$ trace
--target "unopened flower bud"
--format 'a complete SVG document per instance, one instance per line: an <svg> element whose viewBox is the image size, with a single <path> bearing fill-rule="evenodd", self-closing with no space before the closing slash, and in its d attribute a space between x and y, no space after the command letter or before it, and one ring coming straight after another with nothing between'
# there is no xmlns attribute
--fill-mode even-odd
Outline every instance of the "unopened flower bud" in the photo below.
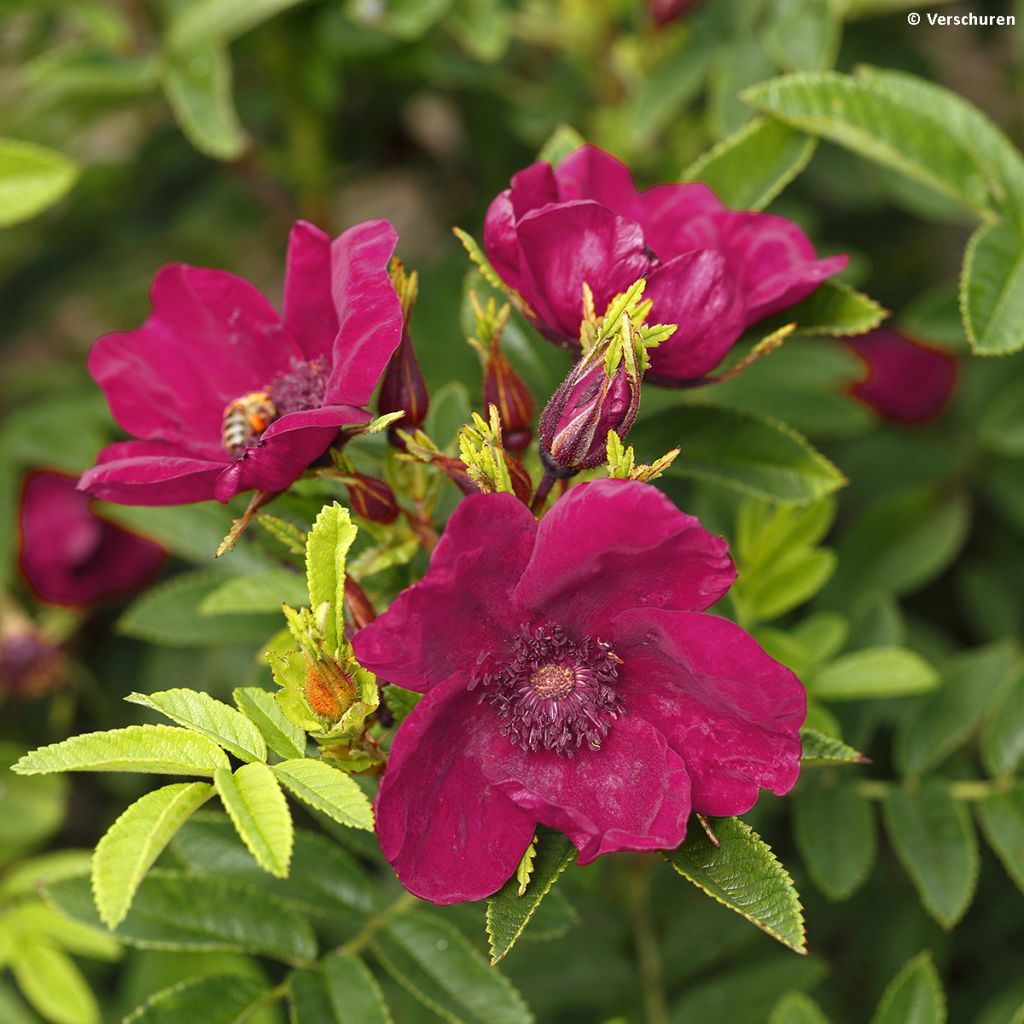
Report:
<svg viewBox="0 0 1024 1024"><path fill-rule="evenodd" d="M362 588L351 575L347 574L345 579L344 598L345 606L353 626L356 630L361 629L376 619L376 612L371 601Z"/></svg>
<svg viewBox="0 0 1024 1024"><path fill-rule="evenodd" d="M351 509L356 516L381 524L390 524L398 517L399 509L394 493L389 485L383 480L357 472L353 472L345 476Z"/></svg>
<svg viewBox="0 0 1024 1024"><path fill-rule="evenodd" d="M625 438L636 417L640 394L640 377L630 371L624 359L609 376L602 360L584 357L572 370L545 407L540 420L540 449L545 468L556 478L569 477L582 470L595 467L605 460L608 432L613 429L620 438Z"/></svg>
<svg viewBox="0 0 1024 1024"><path fill-rule="evenodd" d="M496 338L488 353L484 381L484 407L493 405L499 410L504 447L509 451L518 452L528 447L533 436L533 420L536 409L536 404L528 388L502 351Z"/></svg>
<svg viewBox="0 0 1024 1024"><path fill-rule="evenodd" d="M339 720L356 699L357 689L355 683L334 660L315 660L307 657L306 686L306 698L310 708L317 714L333 723Z"/></svg>
<svg viewBox="0 0 1024 1024"><path fill-rule="evenodd" d="M425 381L419 366L407 324L401 341L391 358L383 379L378 400L378 414L404 412L404 417L388 430L389 441L396 447L403 447L397 430L414 431L424 423L429 407L429 398Z"/></svg>
<svg viewBox="0 0 1024 1024"><path fill-rule="evenodd" d="M0 632L0 691L19 698L30 698L42 696L58 688L64 680L65 664L64 652L18 613L0 613L4 625Z"/></svg>

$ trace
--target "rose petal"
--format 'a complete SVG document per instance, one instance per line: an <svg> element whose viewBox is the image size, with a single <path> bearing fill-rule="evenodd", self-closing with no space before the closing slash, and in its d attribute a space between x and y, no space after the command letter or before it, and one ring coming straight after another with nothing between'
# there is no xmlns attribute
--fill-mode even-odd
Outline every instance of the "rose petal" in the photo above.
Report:
<svg viewBox="0 0 1024 1024"><path fill-rule="evenodd" d="M163 440L181 446L189 455L216 458L221 449L225 405L246 393L264 388L274 377L287 370L303 353L282 327L276 311L257 289L243 279L222 271L175 265L161 268L151 288L152 312L142 326L131 332L107 335L95 342L88 359L89 371L106 394L113 416L122 428L140 439Z"/></svg>
<svg viewBox="0 0 1024 1024"><path fill-rule="evenodd" d="M619 683L628 712L653 724L686 763L691 782L693 810L707 815L730 816L744 813L755 803L760 787L780 795L789 791L799 776L801 748L799 731L806 714L806 692L794 673L769 657L751 636L731 622L713 615L646 609L623 613L613 624L612 644L623 661Z"/></svg>
<svg viewBox="0 0 1024 1024"><path fill-rule="evenodd" d="M361 406L367 405L401 337L403 326L401 303L391 283L388 267L399 237L393 228L386 220L366 221L345 231L331 245L332 291L339 327L333 346L333 361L325 399L327 404Z"/></svg>
<svg viewBox="0 0 1024 1024"><path fill-rule="evenodd" d="M551 165L546 162L538 162L514 175L511 180L510 197L516 221L531 211L545 205L560 200L559 191Z"/></svg>
<svg viewBox="0 0 1024 1024"><path fill-rule="evenodd" d="M645 296L653 301L651 322L678 324L677 330L669 339L650 352L652 379L664 382L678 382L700 379L717 366L743 331L746 306L723 255L715 251L703 250L679 256L653 270L649 276Z"/></svg>
<svg viewBox="0 0 1024 1024"><path fill-rule="evenodd" d="M613 723L599 750L583 749L570 759L548 751L529 752L515 746L505 752L496 746L489 749L484 767L485 776L515 804L542 824L564 831L580 851L579 863L586 864L603 854L623 850L673 849L684 839L690 808L690 789L685 763L668 745L664 737L646 721L630 715Z"/></svg>
<svg viewBox="0 0 1024 1024"><path fill-rule="evenodd" d="M637 192L630 169L620 160L597 147L588 144L580 147L563 160L554 172L560 201L581 200L592 200L603 205L623 218L636 220L638 211Z"/></svg>
<svg viewBox="0 0 1024 1024"><path fill-rule="evenodd" d="M547 327L569 342L577 342L583 311L583 284L587 283L593 291L596 309L603 312L609 301L647 273L651 263L645 251L642 232L636 223L615 215L609 209L594 202L580 201L543 207L528 214L519 222L517 230L524 273L524 296Z"/></svg>
<svg viewBox="0 0 1024 1024"><path fill-rule="evenodd" d="M483 232L483 245L486 256L503 281L512 289L523 292L523 284L520 263L519 245L516 227L517 218L513 209L510 189L506 189L497 195L489 206L485 216Z"/></svg>
<svg viewBox="0 0 1024 1024"><path fill-rule="evenodd" d="M330 365L334 341L338 331L338 318L332 295L331 239L327 234L308 222L298 220L291 229L287 256L284 291L284 325L302 349L306 359L311 362L315 360L325 369Z"/></svg>
<svg viewBox="0 0 1024 1024"><path fill-rule="evenodd" d="M407 889L419 897L440 904L481 899L496 892L513 873L535 832L535 817L517 808L482 776L481 765L485 759L505 760L511 745L497 730L497 720L457 678L431 692L413 710L396 734L376 803L377 832L382 851Z"/></svg>
<svg viewBox="0 0 1024 1024"><path fill-rule="evenodd" d="M695 518L682 513L656 488L632 481L602 480L574 486L540 521L535 549L513 595L516 605L534 610L536 616L575 632L604 638L612 618L626 609L658 609L703 610L722 597L736 577L725 541L708 533Z"/></svg>
<svg viewBox="0 0 1024 1024"><path fill-rule="evenodd" d="M127 505L155 506L183 504L213 499L216 479L224 468L224 461L193 458L174 445L158 441L130 441L110 445L101 452L96 466L83 472L78 487L97 498Z"/></svg>
<svg viewBox="0 0 1024 1024"><path fill-rule="evenodd" d="M512 593L533 548L536 524L528 509L510 494L469 496L459 504L431 558L430 568L424 578L400 594L384 614L356 634L354 645L357 658L366 667L388 681L424 693L455 674L467 686L487 656L499 652L522 625L522 614L515 606Z"/></svg>
<svg viewBox="0 0 1024 1024"><path fill-rule="evenodd" d="M674 257L691 249L692 243L686 233L688 225L695 219L718 213L725 208L715 194L708 186L698 182L657 185L638 193L634 217L642 228L648 247L666 262Z"/></svg>

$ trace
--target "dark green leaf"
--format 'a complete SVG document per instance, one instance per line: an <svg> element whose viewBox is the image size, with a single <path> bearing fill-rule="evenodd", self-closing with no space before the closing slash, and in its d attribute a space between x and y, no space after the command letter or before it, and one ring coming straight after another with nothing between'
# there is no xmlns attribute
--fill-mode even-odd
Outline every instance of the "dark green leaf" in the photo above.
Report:
<svg viewBox="0 0 1024 1024"><path fill-rule="evenodd" d="M782 998L775 1007L769 1019L768 1024L829 1024L828 1020L819 1007L810 997L800 992L791 992Z"/></svg>
<svg viewBox="0 0 1024 1024"><path fill-rule="evenodd" d="M294 1024L391 1024L392 1020L378 984L361 959L353 955L336 952L322 959L320 971L306 970L295 972L289 980L289 984Z"/></svg>
<svg viewBox="0 0 1024 1024"><path fill-rule="evenodd" d="M1024 236L1019 229L1006 224L983 225L972 237L966 249L961 279L961 307L969 340L974 351L980 355L1006 355L1024 348Z"/></svg>
<svg viewBox="0 0 1024 1024"><path fill-rule="evenodd" d="M1018 671L1016 680L1008 687L1000 704L980 735L981 756L987 771L993 776L1000 777L1015 774L1024 760L1024 674Z"/></svg>
<svg viewBox="0 0 1024 1024"><path fill-rule="evenodd" d="M984 798L977 806L981 827L989 844L996 853L1008 873L1020 889L1024 892L1024 783L1019 783L1007 793L994 793Z"/></svg>
<svg viewBox="0 0 1024 1024"><path fill-rule="evenodd" d="M800 732L803 747L802 758L805 764L823 763L844 764L866 763L868 758L840 740L812 728L804 727Z"/></svg>
<svg viewBox="0 0 1024 1024"><path fill-rule="evenodd" d="M946 1017L946 1006L941 984L929 953L925 952L916 956L904 966L887 988L871 1020L871 1024L944 1024Z"/></svg>
<svg viewBox="0 0 1024 1024"><path fill-rule="evenodd" d="M810 296L794 306L787 308L781 318L786 322L795 322L800 333L808 335L844 336L863 334L879 325L888 313L874 300L841 282L824 281Z"/></svg>
<svg viewBox="0 0 1024 1024"><path fill-rule="evenodd" d="M242 1024L256 1007L269 1000L270 991L264 983L239 975L213 975L205 977L193 978L156 993L126 1018L124 1024L182 1024L188 1022L207 1024Z"/></svg>

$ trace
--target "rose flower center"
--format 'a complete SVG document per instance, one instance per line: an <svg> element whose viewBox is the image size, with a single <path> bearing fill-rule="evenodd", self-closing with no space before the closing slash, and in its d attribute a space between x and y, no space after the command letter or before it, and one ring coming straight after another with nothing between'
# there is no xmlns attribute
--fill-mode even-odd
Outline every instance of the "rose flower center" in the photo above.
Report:
<svg viewBox="0 0 1024 1024"><path fill-rule="evenodd" d="M579 748L599 749L613 722L625 712L624 700L616 688L621 660L606 643L592 638L572 639L561 627L549 625L525 630L511 642L511 656L504 656L495 669L476 676L469 687L482 686L481 703L489 703L503 721L501 732L515 744L529 751L549 750L571 758Z"/></svg>

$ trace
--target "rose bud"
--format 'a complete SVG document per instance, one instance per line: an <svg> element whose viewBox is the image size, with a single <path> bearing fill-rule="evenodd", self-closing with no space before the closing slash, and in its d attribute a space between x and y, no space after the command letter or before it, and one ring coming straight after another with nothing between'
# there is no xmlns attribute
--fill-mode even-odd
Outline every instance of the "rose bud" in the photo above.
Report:
<svg viewBox="0 0 1024 1024"><path fill-rule="evenodd" d="M21 698L30 698L42 696L58 688L64 680L66 665L62 650L19 615L5 613L3 627L0 631L0 692Z"/></svg>
<svg viewBox="0 0 1024 1024"><path fill-rule="evenodd" d="M357 691L356 684L337 662L330 660L313 660L307 656L306 685L306 697L309 707L317 714L333 723L339 720L345 712L356 701Z"/></svg>
<svg viewBox="0 0 1024 1024"><path fill-rule="evenodd" d="M398 430L415 431L424 423L429 407L429 398L425 381L418 363L409 330L412 310L418 290L418 278L416 272L406 274L399 260L392 260L391 275L392 283L401 301L404 318L404 328L398 348L394 351L384 375L378 399L378 414L382 415L404 411L404 417L388 430L388 437L393 447L404 448Z"/></svg>
<svg viewBox="0 0 1024 1024"><path fill-rule="evenodd" d="M351 575L347 574L345 579L344 596L345 608L355 629L361 629L376 619L376 612L371 601L362 588Z"/></svg>
<svg viewBox="0 0 1024 1024"><path fill-rule="evenodd" d="M348 492L351 509L356 516L381 524L389 524L395 521L400 511L393 491L386 481L353 471L344 478Z"/></svg>

